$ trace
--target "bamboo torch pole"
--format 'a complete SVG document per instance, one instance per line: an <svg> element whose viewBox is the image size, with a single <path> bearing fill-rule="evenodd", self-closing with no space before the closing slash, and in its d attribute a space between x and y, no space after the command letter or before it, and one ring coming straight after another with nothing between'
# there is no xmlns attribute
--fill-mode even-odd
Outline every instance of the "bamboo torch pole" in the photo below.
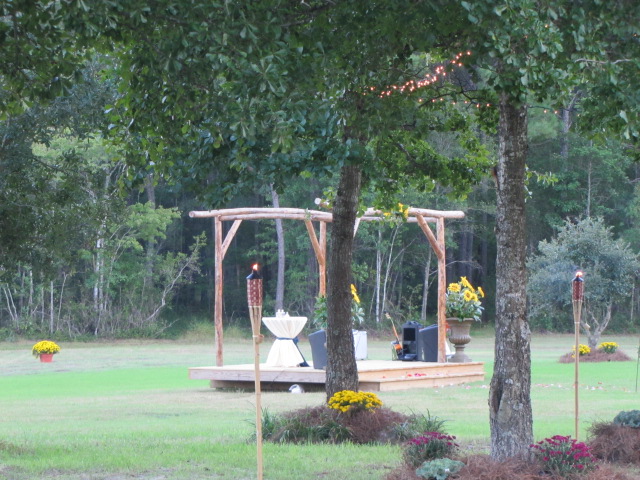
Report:
<svg viewBox="0 0 640 480"><path fill-rule="evenodd" d="M575 400L575 439L578 440L579 436L579 358L580 354L579 349L579 335L581 320L581 310L584 292L584 282L582 271L577 271L572 283L572 297L575 337L575 345L574 350L575 368L574 390Z"/></svg>
<svg viewBox="0 0 640 480"><path fill-rule="evenodd" d="M259 347L264 337L260 334L261 322L263 290L262 282L262 278L258 271L258 264L253 265L252 273L247 278L247 292L248 304L252 328L254 351L255 400L256 420L257 471L257 480L263 480L262 434L261 392L260 373L260 356Z"/></svg>

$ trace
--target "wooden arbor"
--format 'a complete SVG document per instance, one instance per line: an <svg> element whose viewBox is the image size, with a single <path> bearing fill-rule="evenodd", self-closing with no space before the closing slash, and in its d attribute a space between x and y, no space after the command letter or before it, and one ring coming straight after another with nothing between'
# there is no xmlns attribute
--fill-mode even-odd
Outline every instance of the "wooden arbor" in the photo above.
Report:
<svg viewBox="0 0 640 480"><path fill-rule="evenodd" d="M239 227L243 220L278 219L300 220L304 221L315 253L319 268L319 295L326 295L326 273L327 223L332 221L332 214L327 212L294 208L236 208L205 211L191 211L188 215L192 218L213 218L215 229L215 300L214 309L216 356L216 366L223 366L223 323L222 319L223 295L223 259ZM410 223L417 223L425 234L438 260L438 363L446 363L445 344L446 340L445 321L446 294L445 219L464 219L464 213L460 211L441 211L425 209L409 208L407 220ZM354 236L361 221L380 221L384 219L383 212L369 208L356 222ZM223 240L223 221L234 221ZM429 223L435 223L436 233L431 230ZM313 223L319 222L319 236Z"/></svg>

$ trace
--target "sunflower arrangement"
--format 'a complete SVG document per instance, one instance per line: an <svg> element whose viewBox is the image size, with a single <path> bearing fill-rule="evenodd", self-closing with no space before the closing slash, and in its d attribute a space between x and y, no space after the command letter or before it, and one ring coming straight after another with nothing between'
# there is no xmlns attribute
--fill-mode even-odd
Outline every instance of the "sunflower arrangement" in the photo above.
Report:
<svg viewBox="0 0 640 480"><path fill-rule="evenodd" d="M446 316L450 318L456 318L460 320L471 318L477 321L481 321L481 317L483 309L480 298L484 298L485 294L481 287L476 288L468 281L466 277L461 277L460 281L456 283L452 283L447 287L446 300Z"/></svg>

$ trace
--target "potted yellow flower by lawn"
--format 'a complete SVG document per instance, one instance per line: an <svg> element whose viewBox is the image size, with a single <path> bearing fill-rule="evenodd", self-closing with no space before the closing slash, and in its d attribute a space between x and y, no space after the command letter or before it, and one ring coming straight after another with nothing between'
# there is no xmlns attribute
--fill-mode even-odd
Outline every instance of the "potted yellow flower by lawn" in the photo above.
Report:
<svg viewBox="0 0 640 480"><path fill-rule="evenodd" d="M33 356L37 358L39 357L41 362L48 363L53 362L53 355L60 351L60 347L53 341L46 340L36 343L32 348L32 352Z"/></svg>
<svg viewBox="0 0 640 480"><path fill-rule="evenodd" d="M471 325L476 322L480 322L483 309L480 299L485 297L484 292L480 286L476 290L466 277L461 277L460 282L448 284L446 298L446 310L447 322L450 328L449 340L455 347L456 353L450 358L449 362L461 363L470 362L471 360L464 352L465 346L470 342L471 338L469 334Z"/></svg>

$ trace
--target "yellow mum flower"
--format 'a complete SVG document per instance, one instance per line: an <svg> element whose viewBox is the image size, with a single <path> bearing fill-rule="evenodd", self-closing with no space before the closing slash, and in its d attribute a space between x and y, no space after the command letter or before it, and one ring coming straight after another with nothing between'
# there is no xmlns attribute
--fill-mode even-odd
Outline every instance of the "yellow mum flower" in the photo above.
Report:
<svg viewBox="0 0 640 480"><path fill-rule="evenodd" d="M352 409L356 409L371 410L379 407L383 404L378 397L373 393L367 392L357 392L345 390L345 391L338 392L331 397L328 402L328 407L344 413Z"/></svg>

